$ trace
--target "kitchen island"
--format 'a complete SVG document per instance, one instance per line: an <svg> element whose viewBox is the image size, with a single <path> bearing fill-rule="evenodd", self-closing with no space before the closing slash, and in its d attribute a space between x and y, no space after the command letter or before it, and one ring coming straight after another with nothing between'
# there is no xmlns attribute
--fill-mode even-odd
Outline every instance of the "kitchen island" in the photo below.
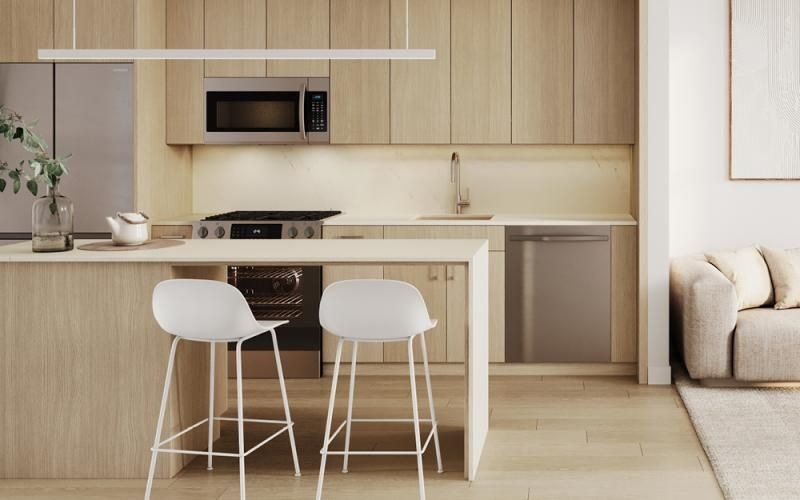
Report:
<svg viewBox="0 0 800 500"><path fill-rule="evenodd" d="M76 241L75 251L46 254L32 254L29 241L0 248L0 323L2 330L3 377L0 381L0 478L145 478L171 340L152 318L151 301L152 288L161 280L188 277L225 280L227 265L401 265L440 264L463 267L467 280L466 309L467 313L464 432L465 478L474 480L488 430L488 244L487 240L190 240L179 246L150 250L92 252L76 249L90 241ZM179 351L165 432L169 433L205 418L207 410L208 346L186 343ZM189 456L169 455L160 459L156 477L172 477L190 460ZM217 414L227 410L225 375L228 369L223 360L217 367ZM205 432L189 433L175 447L204 449Z"/></svg>

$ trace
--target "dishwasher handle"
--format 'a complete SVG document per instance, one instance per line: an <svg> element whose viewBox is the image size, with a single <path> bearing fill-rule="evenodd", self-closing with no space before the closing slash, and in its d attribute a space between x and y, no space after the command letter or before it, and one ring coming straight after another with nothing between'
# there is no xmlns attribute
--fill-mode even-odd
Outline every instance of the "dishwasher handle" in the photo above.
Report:
<svg viewBox="0 0 800 500"><path fill-rule="evenodd" d="M511 235L509 240L520 242L595 242L608 241L610 237L603 235Z"/></svg>

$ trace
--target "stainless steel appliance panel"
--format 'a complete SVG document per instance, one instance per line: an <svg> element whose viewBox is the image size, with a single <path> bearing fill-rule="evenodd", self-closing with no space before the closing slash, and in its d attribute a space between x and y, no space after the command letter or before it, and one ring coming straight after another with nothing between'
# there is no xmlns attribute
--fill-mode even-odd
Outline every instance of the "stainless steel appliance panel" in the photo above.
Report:
<svg viewBox="0 0 800 500"><path fill-rule="evenodd" d="M238 143L277 144L329 143L329 107L328 102L329 79L292 77L270 78L238 77L234 78L205 78L204 83L204 142L211 144L234 144Z"/></svg>
<svg viewBox="0 0 800 500"><path fill-rule="evenodd" d="M534 227L507 227L506 232L506 362L609 362L611 354L611 265L610 230L608 226L538 226Z"/></svg>
<svg viewBox="0 0 800 500"><path fill-rule="evenodd" d="M55 154L60 155L73 154L68 163L69 174L63 178L61 191L75 202L75 232L78 237L99 234L107 235L109 230L104 217L120 211L125 212L134 210L133 93L133 65L129 63L104 64L55 64Z"/></svg>
<svg viewBox="0 0 800 500"><path fill-rule="evenodd" d="M35 130L49 145L53 146L53 65L46 63L40 64L0 64L0 104L20 114L27 123L31 124L35 122ZM10 182L4 193L0 194L0 238L30 239L31 227L31 210L33 198L23 184L21 192L15 195L11 193ZM12 167L18 165L19 161L33 157L17 143L10 143L0 140L0 160L4 160ZM44 192L44 186L40 186L40 190Z"/></svg>

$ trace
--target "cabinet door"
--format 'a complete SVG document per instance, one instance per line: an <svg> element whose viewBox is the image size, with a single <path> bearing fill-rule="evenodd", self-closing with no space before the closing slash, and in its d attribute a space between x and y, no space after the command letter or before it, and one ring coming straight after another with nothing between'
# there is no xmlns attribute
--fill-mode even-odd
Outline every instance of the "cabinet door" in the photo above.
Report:
<svg viewBox="0 0 800 500"><path fill-rule="evenodd" d="M451 7L451 139L453 144L509 144L511 140L511 15L510 0L453 0Z"/></svg>
<svg viewBox="0 0 800 500"><path fill-rule="evenodd" d="M53 48L53 0L0 0L0 55L0 63L27 62L39 62L37 49Z"/></svg>
<svg viewBox="0 0 800 500"><path fill-rule="evenodd" d="M205 48L216 49L238 48L249 49L261 49L266 48L266 0L205 0ZM266 77L266 61L262 60L228 61L209 60L205 61L205 75L209 77Z"/></svg>
<svg viewBox="0 0 800 500"><path fill-rule="evenodd" d="M447 362L465 362L465 345L467 330L466 303L467 299L466 270L465 266L447 266ZM505 252L490 252L489 264L489 362L505 362Z"/></svg>
<svg viewBox="0 0 800 500"><path fill-rule="evenodd" d="M573 137L573 0L512 0L512 142L516 144L571 144Z"/></svg>
<svg viewBox="0 0 800 500"><path fill-rule="evenodd" d="M171 144L203 144L204 94L203 85L204 61L173 61L166 61L166 143ZM166 20L167 24L166 37L167 48L173 49L204 48L204 0L166 0Z"/></svg>
<svg viewBox="0 0 800 500"><path fill-rule="evenodd" d="M435 48L438 53L435 61L391 61L391 143L396 144L450 144L450 0L409 0L409 48ZM392 30L392 48L406 48L406 0L392 0L391 8Z"/></svg>
<svg viewBox="0 0 800 500"><path fill-rule="evenodd" d="M362 61L338 61L331 61L330 90L331 109L330 140L332 144L388 144L390 140L390 66L388 60ZM331 48L390 48L390 0L331 0Z"/></svg>
<svg viewBox="0 0 800 500"><path fill-rule="evenodd" d="M632 363L637 361L637 309L638 252L637 231L636 226L613 226L611 232L611 250L612 254L611 275L611 333L612 337L611 362L627 362Z"/></svg>
<svg viewBox="0 0 800 500"><path fill-rule="evenodd" d="M636 33L635 0L575 0L574 6L575 12L575 144L633 144L635 140L635 39Z"/></svg>
<svg viewBox="0 0 800 500"><path fill-rule="evenodd" d="M134 47L134 0L76 0L75 24L76 30L76 47L80 49L128 49ZM54 9L54 44L56 48L72 48L73 32L73 21L72 0L55 0Z"/></svg>
<svg viewBox="0 0 800 500"><path fill-rule="evenodd" d="M328 48L330 43L329 30L329 0L268 0L267 9L267 48L274 49L322 48ZM267 60L267 75L271 77L327 77L329 73L329 61L297 61Z"/></svg>
<svg viewBox="0 0 800 500"><path fill-rule="evenodd" d="M438 320L437 327L427 332L425 340L427 346L428 358L430 362L447 362L447 284L445 274L445 265L394 265L384 267L384 278L408 282L417 287L420 291L425 301L430 317ZM384 362L407 362L408 358L407 344L402 342L384 343ZM414 344L414 351L415 361L422 361L422 355L418 338Z"/></svg>

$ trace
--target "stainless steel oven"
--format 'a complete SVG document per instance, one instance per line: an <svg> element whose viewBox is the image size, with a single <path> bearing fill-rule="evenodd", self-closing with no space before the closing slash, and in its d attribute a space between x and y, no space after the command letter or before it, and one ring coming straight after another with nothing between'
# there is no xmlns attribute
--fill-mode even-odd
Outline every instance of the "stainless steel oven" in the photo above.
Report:
<svg viewBox="0 0 800 500"><path fill-rule="evenodd" d="M257 320L288 320L289 324L276 329L285 377L290 378L315 378L321 376L322 329L318 317L322 286L322 270L320 266L228 266L228 282L242 292ZM231 212L206 218L193 224L193 239L317 239L321 237L322 220L340 212ZM243 377L248 378L272 378L276 376L272 342L270 335L263 335L243 343ZM235 366L231 357L228 364L231 369Z"/></svg>
<svg viewBox="0 0 800 500"><path fill-rule="evenodd" d="M329 78L288 78L206 78L204 82L205 96L205 143L246 143L279 144L329 143L329 107L328 102Z"/></svg>

